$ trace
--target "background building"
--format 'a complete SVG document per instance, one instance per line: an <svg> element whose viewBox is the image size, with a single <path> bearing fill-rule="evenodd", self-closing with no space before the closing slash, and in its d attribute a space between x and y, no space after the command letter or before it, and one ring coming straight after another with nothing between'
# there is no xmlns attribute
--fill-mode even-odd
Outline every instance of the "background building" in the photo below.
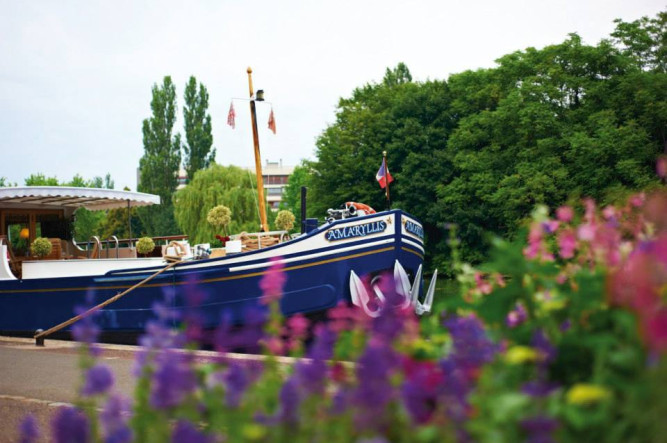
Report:
<svg viewBox="0 0 667 443"><path fill-rule="evenodd" d="M265 163L262 167L262 172L265 192L269 208L274 211L277 211L290 176L294 170L294 166L284 166L281 159L277 162L272 162L267 159ZM254 168L246 168L254 171Z"/></svg>

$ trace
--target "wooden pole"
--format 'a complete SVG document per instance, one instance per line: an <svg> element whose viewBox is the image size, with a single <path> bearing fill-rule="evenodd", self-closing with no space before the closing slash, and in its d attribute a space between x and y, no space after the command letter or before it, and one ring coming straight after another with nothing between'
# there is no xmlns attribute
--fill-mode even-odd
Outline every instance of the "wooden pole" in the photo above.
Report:
<svg viewBox="0 0 667 443"><path fill-rule="evenodd" d="M258 130L256 116L256 110L254 97L254 93L251 74L252 74L252 70L249 66L247 69L249 85L250 103L254 148L256 172L259 204L260 220L261 226L260 231L268 232L268 227L264 196L264 192L262 172L261 161L259 146Z"/></svg>

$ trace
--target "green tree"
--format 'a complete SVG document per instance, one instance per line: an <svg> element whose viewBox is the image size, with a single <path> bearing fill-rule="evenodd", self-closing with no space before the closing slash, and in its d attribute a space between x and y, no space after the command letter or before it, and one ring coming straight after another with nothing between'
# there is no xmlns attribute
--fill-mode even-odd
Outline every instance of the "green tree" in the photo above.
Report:
<svg viewBox="0 0 667 443"><path fill-rule="evenodd" d="M667 11L661 11L655 18L643 17L632 22L625 22L619 19L615 20L616 26L615 30L611 35L616 43L622 47L624 54L629 56L638 64L640 68L665 73L667 72Z"/></svg>
<svg viewBox="0 0 667 443"><path fill-rule="evenodd" d="M206 87L200 83L198 92L197 89L197 82L194 76L191 76L186 86L184 95L185 105L183 110L184 118L185 137L186 141L183 146L184 152L184 166L189 182L198 170L207 168L214 161L216 152L212 145L213 142L211 120L210 114L208 114L208 104L209 96Z"/></svg>
<svg viewBox="0 0 667 443"><path fill-rule="evenodd" d="M103 227L106 223L107 215L105 211L90 211L84 208L78 208L75 213L73 226L74 238L77 242L87 242L94 235L98 236L103 235ZM25 181L26 186L53 186L84 187L113 189L114 183L109 172L104 179L98 176L88 181L78 173L70 181L59 182L56 177L47 177L41 173L31 174Z"/></svg>
<svg viewBox="0 0 667 443"><path fill-rule="evenodd" d="M198 171L186 187L177 191L174 198L175 217L183 233L188 235L191 243L209 243L213 241L216 234L220 234L207 221L207 215L212 208L221 205L227 206L231 211L231 222L227 230L232 233L238 233L242 231L256 232L259 228L259 220L255 176L247 171L235 166L224 167L214 163L207 169Z"/></svg>
<svg viewBox="0 0 667 443"><path fill-rule="evenodd" d="M36 174L32 174L24 180L26 186L61 186L56 177L47 177L41 173Z"/></svg>
<svg viewBox="0 0 667 443"><path fill-rule="evenodd" d="M362 201L382 210L384 195L374 180L383 149L389 152L389 169L396 180L390 188L394 204L423 220L427 238L427 256L446 261L449 251L442 227L445 223L457 225L464 260L480 261L486 256L488 233L513 237L538 202L554 208L570 200L591 196L607 204L630 192L658 185L655 170L656 156L667 149L667 76L664 71L665 13L660 13L656 19L645 18L629 24L618 21L613 40L603 40L596 45L585 45L577 34L572 34L561 43L537 49L531 47L501 57L494 68L453 74L447 81L414 82L404 64L388 70L381 84L366 84L339 101L335 122L324 130L316 142L317 161L312 162L311 182L313 213L323 216L325 209L349 200Z"/></svg>
<svg viewBox="0 0 667 443"><path fill-rule="evenodd" d="M303 186L308 187L311 179L311 167L309 161L302 160L300 164L295 167L289 178L283 194L283 198L280 205L281 209L286 209L290 211L294 214L301 214L301 189ZM309 199L307 195L307 200Z"/></svg>
<svg viewBox="0 0 667 443"><path fill-rule="evenodd" d="M181 160L181 141L180 134L173 135L173 128L176 118L176 94L175 87L170 77L166 75L161 86L154 84L152 88L152 97L151 104L152 116L144 120L142 129L143 135L144 154L140 161L140 174L139 191L159 195L161 200L161 205L140 208L139 213L148 235L152 236L178 234L178 228L174 219L172 197L177 185L177 176Z"/></svg>

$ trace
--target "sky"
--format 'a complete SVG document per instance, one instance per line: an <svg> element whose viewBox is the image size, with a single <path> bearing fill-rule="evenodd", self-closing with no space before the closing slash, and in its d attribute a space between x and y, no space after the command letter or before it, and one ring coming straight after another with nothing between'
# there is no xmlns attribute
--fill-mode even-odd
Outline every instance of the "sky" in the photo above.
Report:
<svg viewBox="0 0 667 443"><path fill-rule="evenodd" d="M87 179L110 174L117 189L137 189L137 169L143 153L141 122L150 116L151 88L169 74L173 78L179 99L178 120L174 129L183 134L182 99L186 82L191 75L208 88L216 161L222 165L254 166L246 68L252 67L254 88L264 90L266 102L257 105L262 162L282 160L284 165L296 165L303 159L315 159L315 140L335 119L336 106L341 97L349 97L355 88L381 81L387 68L406 63L415 81L446 80L450 74L494 66L496 58L529 47L539 48L564 41L569 33L577 32L587 44L596 44L613 31L615 18L631 21L665 10L664 0L567 0L557 1L513 0L367 1L363 0L203 1L26 1L0 0L0 176L21 186L29 175L39 173L68 182L76 173ZM236 111L236 129L227 126L227 115L232 100ZM267 129L268 115L273 106L277 129L275 135Z"/></svg>

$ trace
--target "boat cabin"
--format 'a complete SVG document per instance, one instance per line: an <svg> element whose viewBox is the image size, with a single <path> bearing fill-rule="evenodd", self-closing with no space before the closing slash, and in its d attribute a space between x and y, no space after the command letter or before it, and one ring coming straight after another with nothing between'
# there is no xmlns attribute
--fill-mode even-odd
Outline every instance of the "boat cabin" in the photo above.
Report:
<svg viewBox="0 0 667 443"><path fill-rule="evenodd" d="M16 277L22 278L24 263L35 260L30 253L30 246L37 237L48 238L52 245L52 252L41 260L88 259L102 258L102 243L106 243L106 258L111 255L115 258L136 258L136 251L132 246L131 239L126 240L123 248L118 240L93 238L82 248L73 238L73 223L78 209L100 210L136 207L159 203L159 196L141 193L93 188L59 187L37 186L35 187L22 187L0 188L0 249L4 249L6 255L3 259Z"/></svg>

